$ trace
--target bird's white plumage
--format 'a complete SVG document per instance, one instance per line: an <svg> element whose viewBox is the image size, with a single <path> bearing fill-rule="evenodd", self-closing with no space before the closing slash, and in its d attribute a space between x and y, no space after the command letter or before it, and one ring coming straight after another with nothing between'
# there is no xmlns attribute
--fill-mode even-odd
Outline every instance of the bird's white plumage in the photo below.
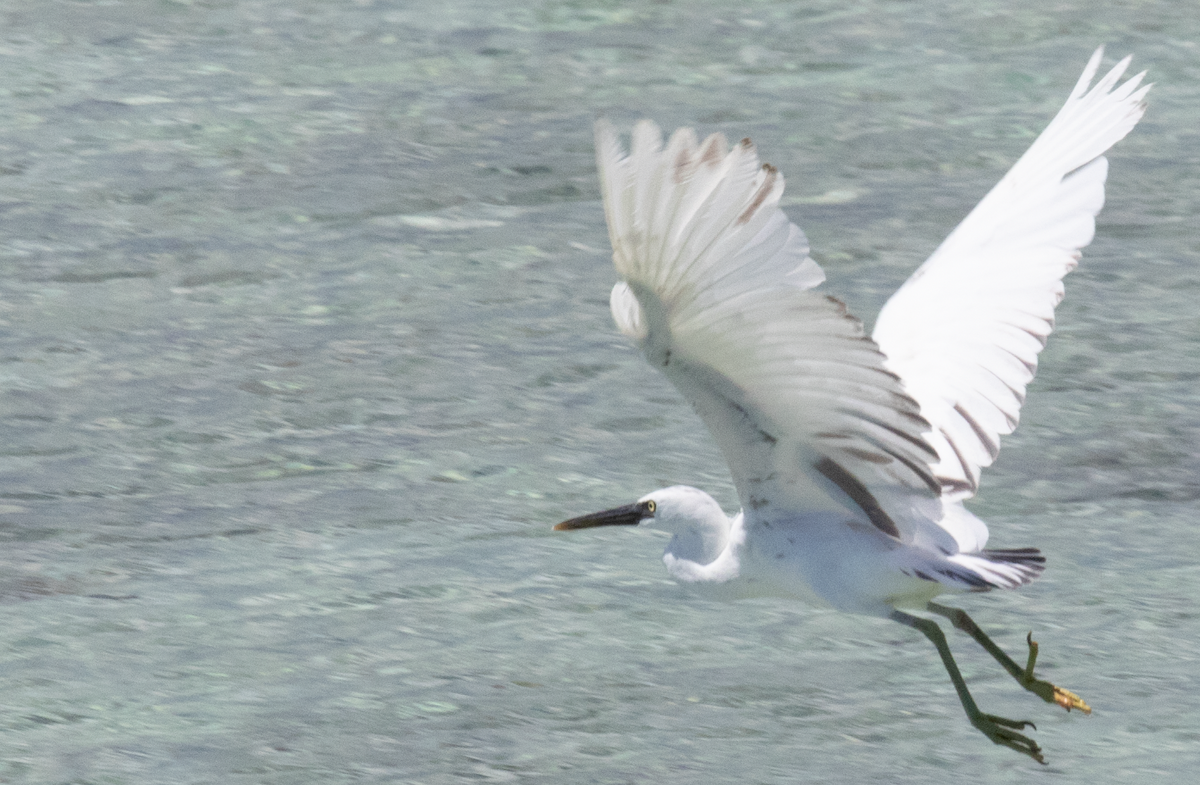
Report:
<svg viewBox="0 0 1200 785"><path fill-rule="evenodd" d="M1088 91L1100 62L1102 48L1093 55L1063 108L1017 163L883 307L873 332L874 339L934 430L928 437L940 456L934 470L951 498L966 498L977 490L981 469L991 464L999 452L1000 437L1013 431L1040 352L1054 326L1054 311L1064 294L1062 279L1074 267L1094 234L1094 218L1103 205L1107 162L1101 155L1129 132L1143 115L1148 86L1138 89L1143 73L1115 87L1131 60L1125 58Z"/></svg>
<svg viewBox="0 0 1200 785"><path fill-rule="evenodd" d="M760 161L748 139L730 148L719 134L700 143L689 128L673 133L664 150L659 129L645 120L635 127L628 156L607 122L597 123L597 163L619 281L609 299L614 320L695 407L726 456L744 509L729 517L708 493L684 485L655 490L631 504L562 521L555 530L624 525L655 526L672 534L662 559L670 575L682 583L719 587L728 595L783 594L822 598L840 609L883 615L920 631L936 646L972 725L993 741L1045 763L1039 745L1020 731L1032 724L980 712L936 622L901 610L913 606L944 617L977 640L1025 690L1069 710L1091 711L1082 697L1034 676L1037 647L1030 634L1025 666L1005 654L962 610L932 602L942 591L1014 588L1039 576L1045 560L1036 548L986 549L988 527L962 505L978 488L980 471L996 458L1001 436L1012 432L1064 290L1062 282L1094 235L1094 219L1104 202L1105 151L1128 133L1144 113L1141 74L1118 87L1128 57L1089 90L1103 51L1096 51L1060 113L1021 159L884 307L871 339L840 302L814 291L825 275L809 257L806 239L779 209L784 177Z"/></svg>
<svg viewBox="0 0 1200 785"><path fill-rule="evenodd" d="M710 562L667 548L668 568L683 581L723 581L755 570L786 582L799 577L839 607L874 612L904 602L922 602L942 590L1020 586L1040 573L1042 560L1035 550L984 551L988 528L960 503L978 487L979 471L995 458L1000 436L1011 432L1063 293L1062 281L1093 234L1108 163L1100 156L1134 126L1144 110L1138 76L1117 87L1128 58L1088 90L1102 54L1097 51L1059 115L1006 176L883 308L872 339L838 301L813 290L825 276L808 255L807 240L778 207L785 183L777 169L761 164L749 139L730 147L719 134L700 142L689 128L674 132L664 148L659 128L646 120L635 126L628 156L608 123L597 123L597 161L618 281L610 297L614 320L697 409L728 461L745 512L719 523L731 532L721 558ZM696 500L676 487L652 494L667 509ZM695 520L715 521L706 502Z"/></svg>

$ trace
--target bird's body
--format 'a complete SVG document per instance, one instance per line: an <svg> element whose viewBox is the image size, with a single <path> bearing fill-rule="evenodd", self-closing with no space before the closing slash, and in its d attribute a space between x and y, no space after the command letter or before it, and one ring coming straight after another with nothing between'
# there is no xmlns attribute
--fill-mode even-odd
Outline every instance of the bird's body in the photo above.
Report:
<svg viewBox="0 0 1200 785"><path fill-rule="evenodd" d="M741 511L729 517L709 494L688 486L673 486L646 495L640 502L655 500L657 513L637 522L672 534L662 558L669 575L681 583L695 585L727 597L788 596L828 604L843 611L886 616L896 607L920 608L937 595L950 591L984 587L982 574L996 575L999 570L1033 575L1040 571L1042 557L1032 550L992 551L984 555L956 554L952 556L918 547L898 547L846 510L784 512L777 514ZM578 526L568 521L562 528L583 528L596 519L586 515Z"/></svg>
<svg viewBox="0 0 1200 785"><path fill-rule="evenodd" d="M673 533L663 558L670 574L682 582L737 586L744 592L818 596L841 610L887 616L919 629L937 644L973 723L996 741L1041 759L1036 743L1015 731L1025 725L982 714L975 708L934 622L901 611L918 607L948 616L984 644L1027 688L1068 708L1087 708L1075 695L1032 678L1032 663L1022 672L961 613L930 602L940 593L1017 587L1039 576L1045 561L1036 549L987 550L988 527L962 505L978 489L979 473L997 456L1000 436L1011 433L1063 293L1062 281L1092 238L1108 166L1102 154L1134 127L1144 110L1138 76L1117 87L1128 57L1089 90L1102 52L1096 52L1060 113L1021 159L884 307L870 337L840 301L813 290L824 280L802 233L778 208L784 177L760 162L749 139L730 148L719 134L700 143L689 128L675 132L664 147L659 129L645 120L635 127L628 157L607 122L597 123L597 161L617 273L610 306L619 330L638 344L650 365L663 372L698 412L729 464L743 511L730 518L708 494L682 485L655 491L631 505L563 522L560 530L610 524L650 524Z"/></svg>

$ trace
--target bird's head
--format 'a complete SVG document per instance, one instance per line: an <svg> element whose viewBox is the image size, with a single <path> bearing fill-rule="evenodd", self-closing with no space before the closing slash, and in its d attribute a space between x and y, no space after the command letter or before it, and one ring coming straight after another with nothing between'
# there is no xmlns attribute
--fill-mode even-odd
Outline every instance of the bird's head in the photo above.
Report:
<svg viewBox="0 0 1200 785"><path fill-rule="evenodd" d="M709 494L689 486L672 486L646 494L634 503L566 520L556 525L554 530L568 530L615 525L651 527L677 534L699 528L707 529L714 528L728 530L729 520L718 504Z"/></svg>
<svg viewBox="0 0 1200 785"><path fill-rule="evenodd" d="M669 571L685 580L697 579L679 572L687 572L686 566L702 566L711 564L725 551L729 543L733 522L709 494L689 486L674 486L649 493L632 504L570 519L555 525L554 530L567 530L616 525L650 527L666 531L672 534L664 555Z"/></svg>

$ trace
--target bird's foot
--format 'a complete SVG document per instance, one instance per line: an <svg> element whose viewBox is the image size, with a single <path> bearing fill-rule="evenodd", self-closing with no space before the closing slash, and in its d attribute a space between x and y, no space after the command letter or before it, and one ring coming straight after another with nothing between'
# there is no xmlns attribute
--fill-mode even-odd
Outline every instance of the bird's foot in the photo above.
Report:
<svg viewBox="0 0 1200 785"><path fill-rule="evenodd" d="M1052 685L1053 691L1053 701L1068 711L1076 708L1086 714L1090 714L1092 710L1088 704L1076 694L1068 690Z"/></svg>
<svg viewBox="0 0 1200 785"><path fill-rule="evenodd" d="M1047 681L1035 679L1033 673L1038 651L1038 643L1032 639L1032 633L1028 633L1027 638L1029 653L1026 668L1020 681L1023 686L1049 703L1056 703L1068 711L1076 708L1086 714L1091 714L1091 707L1081 698L1073 692L1057 686Z"/></svg>
<svg viewBox="0 0 1200 785"><path fill-rule="evenodd" d="M1037 728L1031 721L1016 721L993 715L981 713L970 718L973 725L996 744L1005 746L1027 755L1040 763L1045 764L1039 745L1033 740L1017 731L1027 727Z"/></svg>

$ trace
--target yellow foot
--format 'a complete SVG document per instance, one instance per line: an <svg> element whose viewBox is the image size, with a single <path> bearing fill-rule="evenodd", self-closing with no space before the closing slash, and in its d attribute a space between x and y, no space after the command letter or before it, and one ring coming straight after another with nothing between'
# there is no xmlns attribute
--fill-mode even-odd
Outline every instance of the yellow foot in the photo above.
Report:
<svg viewBox="0 0 1200 785"><path fill-rule="evenodd" d="M1086 714L1091 714L1091 707L1075 693L1052 684L1046 681L1035 679L1033 673L1038 651L1038 643L1033 640L1031 631L1027 636L1027 641L1029 648L1029 655L1027 665L1021 683L1028 690L1040 696L1047 702L1056 703L1068 711L1076 708Z"/></svg>
<svg viewBox="0 0 1200 785"><path fill-rule="evenodd" d="M1077 709L1081 711L1085 714L1090 714L1092 710L1090 706L1082 699L1077 695L1072 692L1056 686L1052 685L1054 694L1054 702L1061 706L1069 712L1073 709Z"/></svg>

